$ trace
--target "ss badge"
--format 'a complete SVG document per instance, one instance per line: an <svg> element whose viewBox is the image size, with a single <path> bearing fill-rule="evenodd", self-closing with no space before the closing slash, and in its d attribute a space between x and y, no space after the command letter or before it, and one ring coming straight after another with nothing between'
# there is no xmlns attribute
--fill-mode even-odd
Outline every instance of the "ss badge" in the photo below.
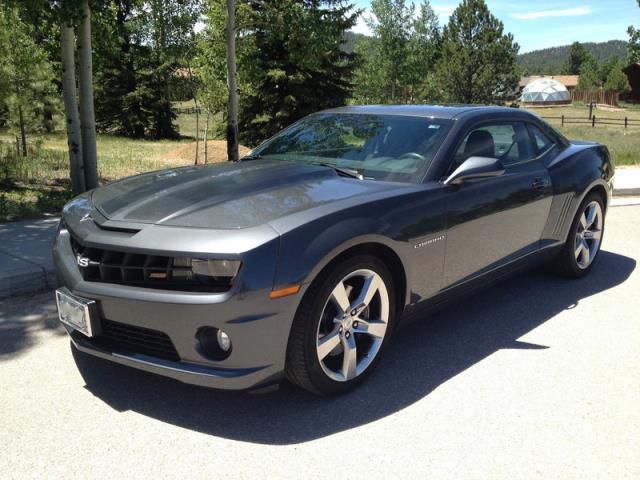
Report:
<svg viewBox="0 0 640 480"><path fill-rule="evenodd" d="M89 258L78 255L77 258L77 262L78 266L83 267L88 267L89 265Z"/></svg>

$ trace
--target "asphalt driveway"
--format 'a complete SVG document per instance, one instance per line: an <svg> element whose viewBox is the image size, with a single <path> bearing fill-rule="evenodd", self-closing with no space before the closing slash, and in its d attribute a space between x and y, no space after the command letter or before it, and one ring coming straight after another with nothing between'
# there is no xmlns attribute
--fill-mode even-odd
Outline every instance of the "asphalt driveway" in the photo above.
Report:
<svg viewBox="0 0 640 480"><path fill-rule="evenodd" d="M286 385L277 392L255 395L214 392L117 366L73 351L56 318L52 292L0 301L0 470L2 478L104 478L174 477L205 478L462 478L639 478L640 474L640 274L640 205L610 209L602 254L590 277L571 282L536 271L514 278L398 332L377 371L361 389L340 398L319 399Z"/></svg>

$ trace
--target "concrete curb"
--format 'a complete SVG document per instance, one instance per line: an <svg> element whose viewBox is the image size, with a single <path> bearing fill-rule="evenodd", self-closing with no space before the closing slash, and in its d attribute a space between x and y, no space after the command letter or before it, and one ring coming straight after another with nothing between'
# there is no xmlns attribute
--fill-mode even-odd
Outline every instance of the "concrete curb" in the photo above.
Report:
<svg viewBox="0 0 640 480"><path fill-rule="evenodd" d="M0 224L0 299L15 295L27 295L57 287L57 281L51 253L52 245L58 222L58 218L47 218L45 219Z"/></svg>
<svg viewBox="0 0 640 480"><path fill-rule="evenodd" d="M613 193L614 197L640 196L640 187L622 188L615 188L614 186L614 190Z"/></svg>
<svg viewBox="0 0 640 480"><path fill-rule="evenodd" d="M56 275L54 271L49 271L34 265L32 265L17 271L5 272L0 273L0 299L12 296L34 294L43 291L55 288L57 285Z"/></svg>
<svg viewBox="0 0 640 480"><path fill-rule="evenodd" d="M618 167L615 172L614 183L614 188L613 195L618 197L623 196L640 196L640 168L636 167Z"/></svg>

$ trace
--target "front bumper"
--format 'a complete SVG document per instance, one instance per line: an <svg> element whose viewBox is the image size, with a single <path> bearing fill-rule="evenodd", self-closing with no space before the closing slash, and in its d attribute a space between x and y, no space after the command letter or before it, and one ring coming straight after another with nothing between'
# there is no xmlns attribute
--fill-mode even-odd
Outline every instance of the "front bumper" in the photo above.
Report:
<svg viewBox="0 0 640 480"><path fill-rule="evenodd" d="M74 346L80 351L121 364L172 378L186 383L221 389L242 390L261 387L280 381L283 376L289 330L297 307L298 295L276 299L269 298L274 275L277 241L264 245L253 251L244 259L246 265L258 265L258 271L252 271L250 266L243 270L230 291L223 293L197 293L157 290L105 283L85 281L80 274L71 245L69 232L63 228L56 238L53 254L60 285L68 288L74 295L96 301L99 319L164 333L169 337L178 355L177 361L156 357L127 346L105 347L100 337L90 338L67 328ZM200 352L196 333L201 327L215 327L226 331L233 343L229 358L219 361L210 360ZM100 231L83 232L83 240L95 245L100 244Z"/></svg>

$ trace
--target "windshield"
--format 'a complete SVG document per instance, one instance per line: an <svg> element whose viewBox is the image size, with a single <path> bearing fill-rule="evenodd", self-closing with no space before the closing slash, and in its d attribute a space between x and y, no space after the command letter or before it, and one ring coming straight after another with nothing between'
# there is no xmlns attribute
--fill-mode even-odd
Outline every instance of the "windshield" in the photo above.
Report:
<svg viewBox="0 0 640 480"><path fill-rule="evenodd" d="M392 115L349 114L324 113L312 115L301 120L281 132L255 149L248 159L255 158L310 163L321 163L357 171L366 179L412 183L419 182L433 159L447 132L451 122L447 120Z"/></svg>

